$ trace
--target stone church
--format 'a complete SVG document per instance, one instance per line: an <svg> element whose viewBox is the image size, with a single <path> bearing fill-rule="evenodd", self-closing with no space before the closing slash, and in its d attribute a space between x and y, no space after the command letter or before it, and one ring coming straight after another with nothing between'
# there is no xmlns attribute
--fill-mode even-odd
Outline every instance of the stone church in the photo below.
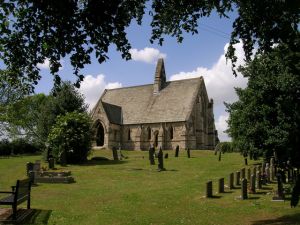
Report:
<svg viewBox="0 0 300 225"><path fill-rule="evenodd" d="M166 81L166 77L163 59L159 59L157 65L154 78L154 84L129 87L105 90L91 113L94 125L95 132L94 147L113 148L113 147L131 150L148 150L151 143L156 147L162 146L163 149L175 149L178 144L180 148L199 149L213 149L218 141L217 133L214 122L213 105L213 100L208 97L203 77L197 78L174 81Z"/></svg>

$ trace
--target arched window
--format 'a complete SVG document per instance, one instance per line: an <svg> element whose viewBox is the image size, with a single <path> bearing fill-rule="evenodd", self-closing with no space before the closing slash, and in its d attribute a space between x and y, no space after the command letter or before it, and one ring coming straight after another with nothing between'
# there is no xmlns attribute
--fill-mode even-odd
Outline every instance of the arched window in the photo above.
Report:
<svg viewBox="0 0 300 225"><path fill-rule="evenodd" d="M172 141L173 138L173 129L172 125L169 129L169 136Z"/></svg>
<svg viewBox="0 0 300 225"><path fill-rule="evenodd" d="M147 134L148 140L151 140L151 130L149 126L147 129Z"/></svg>
<svg viewBox="0 0 300 225"><path fill-rule="evenodd" d="M128 129L128 140L131 140L131 131L132 130Z"/></svg>

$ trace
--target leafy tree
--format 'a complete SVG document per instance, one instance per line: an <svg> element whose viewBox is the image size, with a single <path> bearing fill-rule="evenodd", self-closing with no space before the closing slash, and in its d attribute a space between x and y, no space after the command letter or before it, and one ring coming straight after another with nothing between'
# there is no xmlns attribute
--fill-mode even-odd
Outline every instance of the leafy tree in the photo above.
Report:
<svg viewBox="0 0 300 225"><path fill-rule="evenodd" d="M60 83L59 69L60 65L60 59L68 55L75 74L78 78L76 85L78 86L83 77L80 71L85 65L91 63L90 55L94 53L100 64L108 58L107 54L109 45L114 43L124 59L130 59L129 50L131 46L126 37L126 29L134 18L140 24L144 15L146 6L149 6L147 10L152 17L152 34L150 41L158 41L161 45L164 39L163 35L175 36L180 43L183 38L183 32L198 33L198 22L201 17L209 17L214 10L221 17L226 18L232 10L237 10L238 16L234 22L227 57L236 63L234 44L242 39L247 60L250 59L254 45L258 45L258 52L270 51L274 43L285 43L294 48L294 39L299 36L298 28L299 20L299 2L292 0L220 0L194 1L184 0L180 1L174 0L112 0L108 1L90 0L65 0L55 1L45 0L27 1L15 0L9 1L1 0L0 5L0 57L4 62L10 82L23 86L27 84L31 85L33 92L33 84L37 83L40 78L38 63L43 63L46 58L50 60L50 69L56 83Z"/></svg>
<svg viewBox="0 0 300 225"><path fill-rule="evenodd" d="M273 155L274 150L277 154L278 158L281 162L289 159L293 166L300 167L300 150L299 152L300 123L300 53L294 51L286 45L281 45L273 49L270 53L259 55L250 63L241 69L241 73L248 78L248 87L244 89L235 89L240 100L232 104L227 104L227 109L230 114L228 123L229 125L228 133L233 139L234 144L239 147L242 151L249 151L249 153L257 153L263 155L267 158ZM299 46L299 40L294 44Z"/></svg>
<svg viewBox="0 0 300 225"><path fill-rule="evenodd" d="M2 121L8 124L6 131L9 136L14 139L22 137L37 144L42 145L41 138L39 134L37 129L38 123L39 118L45 116L40 113L47 100L47 96L43 94L38 94L36 95L28 96L15 102L11 103L6 106L6 112L2 116Z"/></svg>
<svg viewBox="0 0 300 225"><path fill-rule="evenodd" d="M88 107L84 102L84 98L82 94L80 94L78 90L69 82L63 82L60 86L55 88L51 91L50 95L45 104L41 109L40 114L43 116L38 117L38 127L37 125L38 132L42 141L46 142L47 138L53 124L55 123L57 116L61 115L65 115L66 113L76 111L82 113L86 112Z"/></svg>
<svg viewBox="0 0 300 225"><path fill-rule="evenodd" d="M63 164L65 163L81 163L86 161L88 154L91 149L92 133L92 129L90 117L86 113L71 112L64 115L58 116L56 122L52 128L50 133L48 137L48 143L49 143L52 155L56 158L56 160Z"/></svg>

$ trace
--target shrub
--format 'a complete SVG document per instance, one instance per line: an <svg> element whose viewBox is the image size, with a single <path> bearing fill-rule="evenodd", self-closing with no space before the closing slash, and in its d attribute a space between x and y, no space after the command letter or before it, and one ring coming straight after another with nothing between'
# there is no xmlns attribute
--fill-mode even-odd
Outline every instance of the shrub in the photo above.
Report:
<svg viewBox="0 0 300 225"><path fill-rule="evenodd" d="M6 139L0 141L0 155L4 156L8 156L12 154L17 154L15 155L22 154L31 154L40 151L40 148L34 144L32 143L31 143L25 139L19 138L20 139L16 139L10 142Z"/></svg>
<svg viewBox="0 0 300 225"><path fill-rule="evenodd" d="M73 112L64 114L63 116L58 116L56 122L51 129L50 133L48 137L49 148L53 156L57 162L64 163L81 163L86 161L88 155L91 149L92 133L91 124L91 120L89 116L84 113Z"/></svg>
<svg viewBox="0 0 300 225"><path fill-rule="evenodd" d="M4 139L0 141L0 156L9 156L11 153L11 147L9 141L6 139Z"/></svg>
<svg viewBox="0 0 300 225"><path fill-rule="evenodd" d="M215 149L216 153L217 151L221 151L223 153L227 153L234 152L234 150L233 146L231 142L220 142L216 145Z"/></svg>

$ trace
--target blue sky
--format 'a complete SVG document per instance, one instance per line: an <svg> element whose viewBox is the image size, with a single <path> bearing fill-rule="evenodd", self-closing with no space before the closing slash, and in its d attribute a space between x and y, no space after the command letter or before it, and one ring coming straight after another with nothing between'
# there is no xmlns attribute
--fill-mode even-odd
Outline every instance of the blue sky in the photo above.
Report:
<svg viewBox="0 0 300 225"><path fill-rule="evenodd" d="M184 34L184 39L181 44L177 43L176 38L170 37L165 37L164 45L160 47L157 43L151 44L149 40L151 35L150 18L146 17L143 21L142 26L138 26L134 21L127 30L128 38L132 46L132 60L128 61L121 58L121 54L117 52L115 46L109 47L109 60L103 64L99 64L97 60L93 58L92 64L86 66L82 72L86 77L82 84L80 91L86 96L86 101L92 108L105 88L111 88L132 86L153 83L156 62L159 57L164 57L167 80L173 80L203 76L205 81L209 97L215 100L214 110L216 125L219 132L220 139L224 141L228 139L227 135L222 132L227 128L226 120L228 116L225 110L223 102L232 102L237 100L233 88L234 86L245 87L247 81L240 77L236 78L232 75L230 63L227 64L224 56L224 50L229 41L232 28L232 23L235 15L233 12L230 19L222 18L214 14L199 21L199 34L196 35ZM46 61L43 65L40 65L42 77L43 77L36 88L37 93L43 92L47 94L51 89L53 84L47 63ZM63 68L59 71L63 79L75 81L75 77L72 73L72 69L67 58L62 60ZM243 53L241 49L241 45L237 45L237 54L242 64Z"/></svg>

